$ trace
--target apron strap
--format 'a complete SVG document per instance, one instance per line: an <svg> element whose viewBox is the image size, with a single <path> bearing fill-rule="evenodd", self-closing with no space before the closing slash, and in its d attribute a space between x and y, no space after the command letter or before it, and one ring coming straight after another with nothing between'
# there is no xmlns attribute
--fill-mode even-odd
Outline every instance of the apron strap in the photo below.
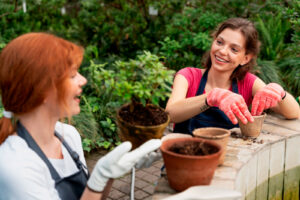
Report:
<svg viewBox="0 0 300 200"><path fill-rule="evenodd" d="M87 167L80 161L80 158L78 154L76 153L78 152L73 151L71 147L67 144L63 137L57 132L55 130L55 136L60 140L67 150L72 158L76 164L76 165L79 170L83 168L87 170L88 171Z"/></svg>
<svg viewBox="0 0 300 200"><path fill-rule="evenodd" d="M17 124L17 134L26 141L28 145L33 151L37 153L39 157L43 160L49 169L52 177L55 181L56 182L60 180L61 178L46 156L42 151L40 148L29 133L28 132L24 126L22 125L20 121L18 121Z"/></svg>

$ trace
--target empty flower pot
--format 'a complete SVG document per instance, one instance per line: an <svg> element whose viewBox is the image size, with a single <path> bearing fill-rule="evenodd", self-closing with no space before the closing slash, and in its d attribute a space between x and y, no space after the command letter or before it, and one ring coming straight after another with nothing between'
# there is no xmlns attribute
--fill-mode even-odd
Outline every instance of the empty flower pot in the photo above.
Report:
<svg viewBox="0 0 300 200"><path fill-rule="evenodd" d="M219 165L223 164L226 152L228 140L231 133L229 130L221 128L210 127L208 128L199 128L194 130L193 133L194 136L200 138L216 142L218 144L222 147L223 151L219 160Z"/></svg>
<svg viewBox="0 0 300 200"><path fill-rule="evenodd" d="M242 135L249 137L253 137L255 138L259 136L262 128L262 126L264 122L265 116L266 118L266 113L262 113L262 115L257 116L253 116L254 120L254 122L248 122L247 124L243 124L242 121L238 120L239 122L239 126L241 130Z"/></svg>
<svg viewBox="0 0 300 200"><path fill-rule="evenodd" d="M198 138L194 138L190 137L188 138L179 138L171 139L167 140L162 143L161 150L165 165L166 169L167 176L170 186L177 191L182 191L192 186L199 185L206 185L210 184L214 174L215 170L218 165L222 150L221 146L214 142L205 140Z"/></svg>

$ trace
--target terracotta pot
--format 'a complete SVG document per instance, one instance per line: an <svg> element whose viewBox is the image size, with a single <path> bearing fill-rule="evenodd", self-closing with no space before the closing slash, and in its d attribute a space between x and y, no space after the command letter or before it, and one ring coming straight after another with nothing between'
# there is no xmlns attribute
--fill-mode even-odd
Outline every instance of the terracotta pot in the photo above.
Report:
<svg viewBox="0 0 300 200"><path fill-rule="evenodd" d="M117 115L118 134L122 142L123 141L130 141L132 144L132 149L134 149L138 147L145 142L151 139L160 139L163 135L164 131L168 124L170 120L170 119L169 115L168 118L166 122L162 124L153 126L149 126L133 125L125 121L120 117L119 113L122 108L129 104L125 104L118 110ZM162 108L159 109L163 110Z"/></svg>
<svg viewBox="0 0 300 200"><path fill-rule="evenodd" d="M264 122L265 116L266 118L266 113L262 113L262 115L258 116L253 116L254 120L254 122L252 123L248 122L247 124L243 124L238 118L240 128L241 130L242 135L249 137L253 137L255 138L259 136L262 128L262 126Z"/></svg>
<svg viewBox="0 0 300 200"><path fill-rule="evenodd" d="M222 147L223 151L219 160L219 165L223 164L226 152L228 140L231 133L229 130L221 128L210 127L208 128L199 128L194 130L193 133L194 136L197 137L204 139L213 141L220 145Z"/></svg>
<svg viewBox="0 0 300 200"><path fill-rule="evenodd" d="M221 146L214 142L205 140L198 138L191 138L179 138L171 139L164 141L160 149L163 157L166 169L167 176L170 186L177 191L182 191L192 186L199 185L206 185L210 184L212 178L215 170L218 165L218 162L222 152ZM216 152L208 155L185 155L177 153L170 151L170 148L174 148L174 144L178 147L183 147L188 144L195 144L199 145L203 144L216 149Z"/></svg>

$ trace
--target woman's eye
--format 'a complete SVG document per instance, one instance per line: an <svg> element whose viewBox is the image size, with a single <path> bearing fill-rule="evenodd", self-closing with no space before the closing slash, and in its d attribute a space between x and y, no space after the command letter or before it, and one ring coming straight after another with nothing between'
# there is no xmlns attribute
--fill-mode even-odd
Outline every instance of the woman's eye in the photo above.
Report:
<svg viewBox="0 0 300 200"><path fill-rule="evenodd" d="M234 48L232 48L232 51L236 53L237 51L238 53L238 49Z"/></svg>
<svg viewBox="0 0 300 200"><path fill-rule="evenodd" d="M222 41L218 40L216 40L216 43L220 45L222 44Z"/></svg>
<svg viewBox="0 0 300 200"><path fill-rule="evenodd" d="M72 73L71 76L71 78L75 78L77 74L78 73Z"/></svg>

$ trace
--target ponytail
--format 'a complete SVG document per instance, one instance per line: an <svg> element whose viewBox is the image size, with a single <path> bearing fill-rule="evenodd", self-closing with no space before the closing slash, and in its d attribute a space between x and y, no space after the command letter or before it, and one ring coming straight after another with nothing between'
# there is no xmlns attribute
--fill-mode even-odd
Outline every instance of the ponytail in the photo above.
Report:
<svg viewBox="0 0 300 200"><path fill-rule="evenodd" d="M0 145L5 141L8 136L12 135L15 131L15 127L12 122L12 119L10 118L2 117L0 120Z"/></svg>

